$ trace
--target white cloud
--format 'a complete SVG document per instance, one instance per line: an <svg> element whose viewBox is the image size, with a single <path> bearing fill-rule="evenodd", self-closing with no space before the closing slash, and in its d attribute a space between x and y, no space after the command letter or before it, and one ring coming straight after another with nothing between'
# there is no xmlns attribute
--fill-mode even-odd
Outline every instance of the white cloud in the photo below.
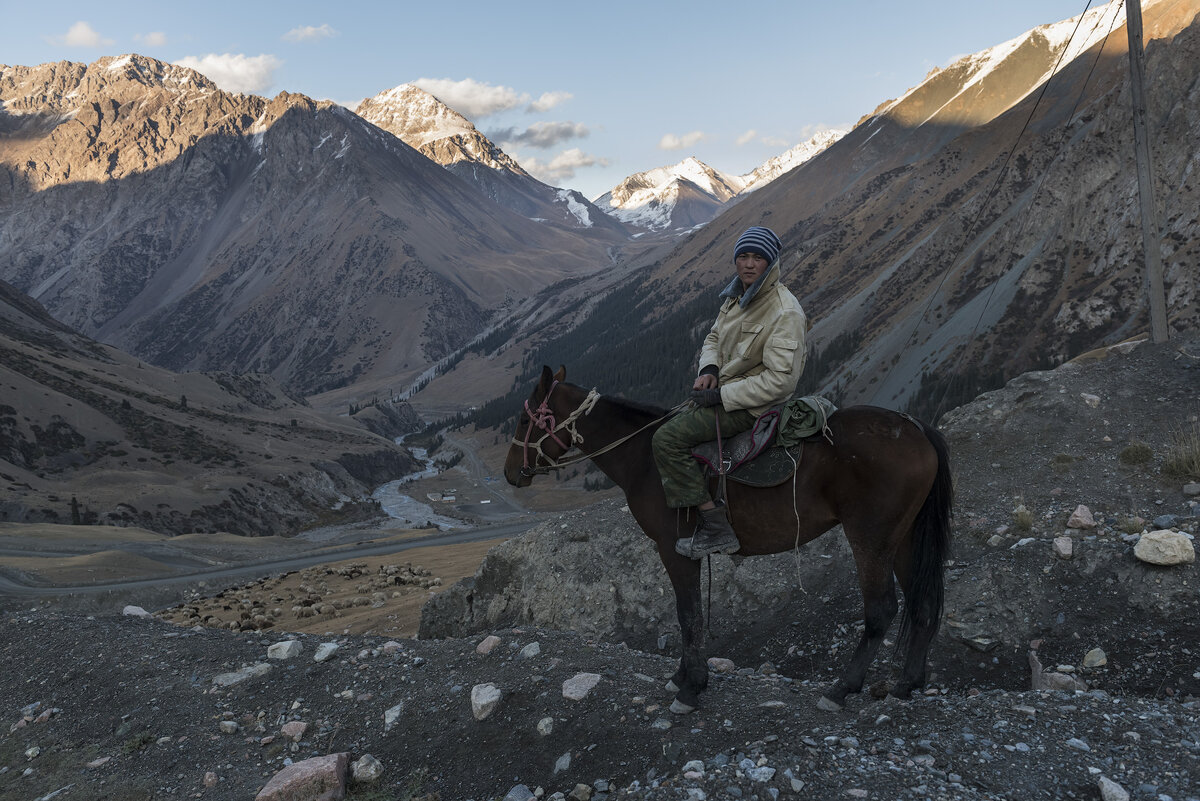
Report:
<svg viewBox="0 0 1200 801"><path fill-rule="evenodd" d="M49 38L50 43L57 45L62 45L70 47L89 47L93 48L110 46L114 44L114 40L102 36L85 21L77 21L70 27L65 35Z"/></svg>
<svg viewBox="0 0 1200 801"><path fill-rule="evenodd" d="M327 24L323 24L318 27L310 26L297 27L284 34L282 39L293 42L301 42L319 40L337 35L337 31Z"/></svg>
<svg viewBox="0 0 1200 801"><path fill-rule="evenodd" d="M700 131L694 131L683 135L682 137L671 134L667 134L662 137L658 145L659 149L666 150L679 150L691 147L708 137L706 134Z"/></svg>
<svg viewBox="0 0 1200 801"><path fill-rule="evenodd" d="M744 146L753 140L757 135L757 131L753 129L748 130L736 139L736 144L739 146Z"/></svg>
<svg viewBox="0 0 1200 801"><path fill-rule="evenodd" d="M522 131L512 127L487 132L488 138L503 144L513 143L544 149L548 149L568 140L587 137L591 132L584 124L566 121L562 122L543 122L535 123Z"/></svg>
<svg viewBox="0 0 1200 801"><path fill-rule="evenodd" d="M563 91L545 92L536 100L531 103L526 110L529 112L546 112L573 98L571 93Z"/></svg>
<svg viewBox="0 0 1200 801"><path fill-rule="evenodd" d="M512 88L501 86L495 86L469 79L460 80L420 78L412 83L433 95L456 111L471 119L475 119L511 109L529 102L529 95L517 92Z"/></svg>
<svg viewBox="0 0 1200 801"><path fill-rule="evenodd" d="M785 148L790 147L793 143L789 140L785 138L779 137L764 136L761 140L763 144L771 147L780 148Z"/></svg>
<svg viewBox="0 0 1200 801"><path fill-rule="evenodd" d="M250 57L243 54L209 54L199 58L190 55L174 63L178 65L194 69L205 75L227 92L261 93L274 84L274 72L284 63L273 55L266 54Z"/></svg>
<svg viewBox="0 0 1200 801"><path fill-rule="evenodd" d="M134 36L135 40L149 47L164 47L167 43L167 38L165 33L161 32L152 32L145 34L137 34Z"/></svg>
<svg viewBox="0 0 1200 801"><path fill-rule="evenodd" d="M529 172L543 182L553 184L573 178L578 169L596 166L609 166L609 160L588 154L577 148L571 148L558 154L548 162L544 163L535 158L520 159L519 163Z"/></svg>

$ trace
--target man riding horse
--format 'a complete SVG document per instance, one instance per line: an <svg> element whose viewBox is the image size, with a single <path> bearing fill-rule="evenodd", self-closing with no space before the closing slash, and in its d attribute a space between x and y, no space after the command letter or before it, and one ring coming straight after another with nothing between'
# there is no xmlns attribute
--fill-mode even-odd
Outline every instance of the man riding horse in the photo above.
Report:
<svg viewBox="0 0 1200 801"><path fill-rule="evenodd" d="M768 227L748 227L734 247L735 276L719 295L724 301L714 323L704 341L691 397L696 406L667 420L653 435L653 453L669 508L698 508L699 523L692 537L677 540L676 552L696 560L713 553L729 554L741 547L726 515L726 508L710 497L701 467L691 455L693 446L719 438L728 438L753 427L758 417L768 409L787 400L795 390L806 359L806 319L799 302L780 280L781 241Z"/></svg>

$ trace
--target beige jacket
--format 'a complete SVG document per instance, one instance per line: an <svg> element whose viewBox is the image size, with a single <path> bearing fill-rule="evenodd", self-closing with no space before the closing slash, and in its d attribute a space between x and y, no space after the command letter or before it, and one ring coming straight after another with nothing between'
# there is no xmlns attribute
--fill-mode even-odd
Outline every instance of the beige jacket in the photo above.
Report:
<svg viewBox="0 0 1200 801"><path fill-rule="evenodd" d="M757 284L746 291L753 293L743 306L741 297L728 297L703 343L699 363L701 370L712 364L719 368L718 380L724 409L731 411L743 409L758 415L790 398L794 392L806 361L806 318L798 300L779 280L778 261Z"/></svg>

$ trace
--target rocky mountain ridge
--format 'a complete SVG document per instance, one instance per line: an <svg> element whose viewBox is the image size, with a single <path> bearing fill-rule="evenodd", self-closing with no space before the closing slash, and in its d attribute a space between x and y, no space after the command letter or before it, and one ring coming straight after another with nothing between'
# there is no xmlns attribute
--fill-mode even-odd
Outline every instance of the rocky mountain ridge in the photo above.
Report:
<svg viewBox="0 0 1200 801"><path fill-rule="evenodd" d="M293 389L308 394L376 375L400 382L470 338L505 299L611 264L613 240L547 226L494 203L399 140L338 106L284 93L271 100L222 92L197 73L138 56L124 56L86 65L65 63L0 69L0 165L7 176L0 193L0 277L35 297L59 319L83 332L172 370L213 369L268 372Z"/></svg>
<svg viewBox="0 0 1200 801"><path fill-rule="evenodd" d="M288 535L325 521L366 519L381 514L368 499L374 487L412 471L415 461L391 439L422 424L406 405L387 416L378 411L364 426L319 414L264 375L219 373L173 374L81 336L50 317L42 307L0 281L0 383L4 389L0 403L0 519L10 522L39 522L134 526L166 534L221 531L250 536Z"/></svg>
<svg viewBox="0 0 1200 801"><path fill-rule="evenodd" d="M399 138L451 172L476 185L490 199L533 219L609 237L614 243L626 240L630 232L603 213L577 191L549 186L537 180L465 118L431 94L412 84L402 84L363 101L356 107L355 113Z"/></svg>

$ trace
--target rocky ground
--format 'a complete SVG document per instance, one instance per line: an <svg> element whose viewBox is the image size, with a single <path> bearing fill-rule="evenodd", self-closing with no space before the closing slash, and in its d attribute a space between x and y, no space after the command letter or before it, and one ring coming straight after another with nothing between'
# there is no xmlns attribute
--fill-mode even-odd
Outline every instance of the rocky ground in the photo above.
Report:
<svg viewBox="0 0 1200 801"><path fill-rule="evenodd" d="M1197 533L1195 481L1170 468L1180 440L1200 411L1200 340L1160 347L1144 346L1025 376L945 419L957 480L956 550L948 570L946 623L934 647L927 693L907 702L879 698L895 665L882 653L868 679L873 685L839 713L819 712L814 703L857 641L862 609L845 547L835 532L790 555L713 561L711 656L722 658L698 713L674 717L663 684L676 665L673 614L648 546L617 500L562 515L489 553L476 575L426 604L420 640L336 633L234 632L129 616L9 610L0 621L0 714L0 799L252 798L287 762L338 752L378 758L383 776L349 788L352 799L527 799L533 795L600 799L954 798L1199 799L1200 789L1200 577L1195 563L1148 565L1133 553L1140 533L1160 524L1185 536ZM288 659L269 658L268 646L294 638L302 650ZM323 642L339 646L324 662L315 659Z"/></svg>

